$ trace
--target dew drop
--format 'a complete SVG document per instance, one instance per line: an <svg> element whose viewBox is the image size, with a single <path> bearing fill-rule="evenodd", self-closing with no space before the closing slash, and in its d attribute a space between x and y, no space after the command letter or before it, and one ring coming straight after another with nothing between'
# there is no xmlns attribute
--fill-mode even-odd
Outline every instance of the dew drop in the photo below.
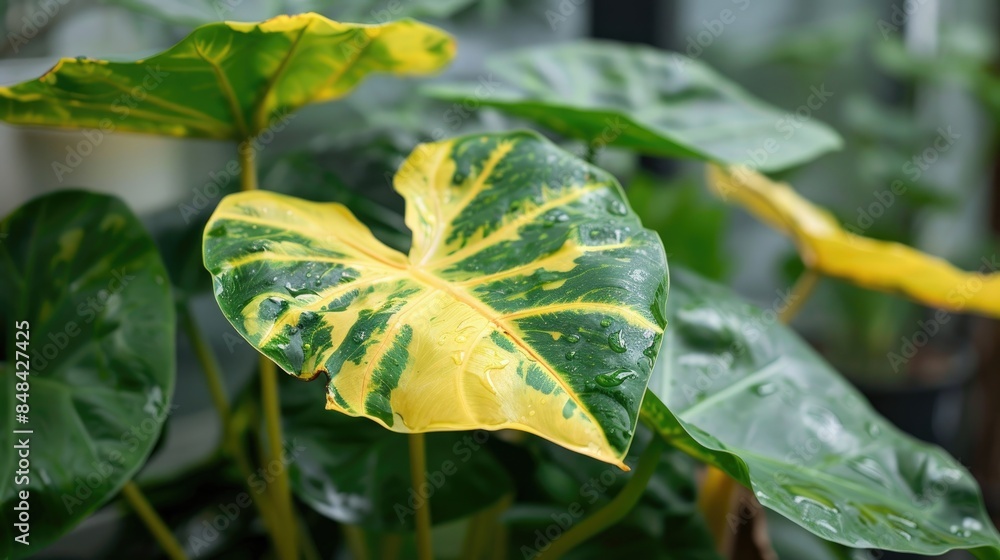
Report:
<svg viewBox="0 0 1000 560"><path fill-rule="evenodd" d="M572 343L576 343L580 341L580 336L576 334L570 334L565 337L568 342Z"/></svg>
<svg viewBox="0 0 1000 560"><path fill-rule="evenodd" d="M866 431L871 437L876 438L881 435L881 428L876 423L872 422L868 422L866 426Z"/></svg>
<svg viewBox="0 0 1000 560"><path fill-rule="evenodd" d="M573 360L576 354L576 352L574 351L570 351L565 354L565 358L568 360Z"/></svg>
<svg viewBox="0 0 1000 560"><path fill-rule="evenodd" d="M623 353L627 351L627 346L623 332L619 330L609 336L608 341L610 348L617 353Z"/></svg>
<svg viewBox="0 0 1000 560"><path fill-rule="evenodd" d="M627 215L627 208L623 202L617 200L613 200L608 206L608 211L612 214L620 216L624 216Z"/></svg>
<svg viewBox="0 0 1000 560"><path fill-rule="evenodd" d="M611 326L612 322L611 319L607 318L603 320L600 322L601 326L606 328Z"/></svg>
<svg viewBox="0 0 1000 560"><path fill-rule="evenodd" d="M461 351L456 352L452 353L451 358L453 362L457 365L461 365L464 361L465 357L465 353Z"/></svg>
<svg viewBox="0 0 1000 560"><path fill-rule="evenodd" d="M465 342L466 341L466 337L463 335L458 335L455 339L456 342L461 343Z"/></svg>
<svg viewBox="0 0 1000 560"><path fill-rule="evenodd" d="M594 379L599 386L606 387L613 387L618 386L628 379L638 377L638 373L626 368L620 368L612 372L597 375Z"/></svg>
<svg viewBox="0 0 1000 560"><path fill-rule="evenodd" d="M362 330L355 332L352 337L354 342L359 344L363 342L367 339L367 333Z"/></svg>
<svg viewBox="0 0 1000 560"><path fill-rule="evenodd" d="M753 387L753 390L756 395L762 397L771 395L777 392L777 385L773 383L762 383Z"/></svg>

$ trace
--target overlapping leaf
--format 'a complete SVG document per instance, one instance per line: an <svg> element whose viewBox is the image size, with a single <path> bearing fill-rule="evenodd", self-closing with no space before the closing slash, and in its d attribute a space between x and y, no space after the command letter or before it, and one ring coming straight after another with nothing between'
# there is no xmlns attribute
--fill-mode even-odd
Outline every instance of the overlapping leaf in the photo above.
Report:
<svg viewBox="0 0 1000 560"><path fill-rule="evenodd" d="M661 337L667 285L665 256L657 235L642 228L613 177L567 154L534 133L515 133L461 138L417 147L395 177L395 188L407 201L406 221L414 236L408 257L383 245L341 205L312 203L268 192L240 193L224 198L206 228L204 254L222 310L242 336L290 373L305 378L328 373L327 408L369 418L399 432L513 428L536 433L573 450L619 465L631 441L639 406Z"/></svg>
<svg viewBox="0 0 1000 560"><path fill-rule="evenodd" d="M501 55L489 61L489 79L469 84L450 84L427 88L431 95L450 100L463 101L496 108L533 121L569 137L582 139L596 146L610 145L656 156L690 158L730 163L754 163L764 169L778 169L797 164L839 147L841 138L832 130L814 119L805 121L759 101L699 61L677 54L645 47L592 41L531 48ZM828 94L816 91L807 100L815 107L821 106Z"/></svg>
<svg viewBox="0 0 1000 560"><path fill-rule="evenodd" d="M218 23L202 26L169 50L137 62L114 62L81 58L65 58L39 79L0 89L0 120L15 124L139 132L171 136L242 140L253 137L269 127L283 128L290 113L305 105L339 98L347 94L370 73L423 74L439 70L451 60L455 46L451 37L439 29L409 20L373 25L340 23L312 13L279 17L260 23Z"/></svg>
<svg viewBox="0 0 1000 560"><path fill-rule="evenodd" d="M799 196L789 185L775 182L748 168L732 167L727 170L714 166L709 169L709 185L720 197L740 204L764 222L793 239L806 266L824 274L845 279L870 289L900 293L929 306L952 311L973 311L1000 318L1000 275L993 273L1000 264L995 255L985 258L979 272L963 272L945 261L898 243L875 240L845 231L833 216Z"/></svg>
<svg viewBox="0 0 1000 560"><path fill-rule="evenodd" d="M318 383L303 383L290 378L281 388L283 432L288 439L295 442L295 458L290 467L291 488L301 500L328 518L374 531L391 532L414 530L414 507L429 495L434 524L441 524L473 514L497 502L511 491L512 484L505 471L485 446L485 433L456 432L429 434L426 440L429 489L422 494L411 494L407 437L384 429L376 423L326 411L319 404L322 400Z"/></svg>
<svg viewBox="0 0 1000 560"><path fill-rule="evenodd" d="M914 440L877 415L856 391L772 315L756 310L724 289L688 273L674 273L671 283L670 326L641 411L665 437L697 458L717 466L754 491L759 501L823 538L853 547L890 549L932 555L955 549L969 549L981 559L1000 559L1000 539L984 509L978 487L967 471L943 450Z"/></svg>
<svg viewBox="0 0 1000 560"><path fill-rule="evenodd" d="M0 515L5 537L0 544L0 557L28 557L40 550L115 495L145 462L168 415L174 382L174 305L166 272L152 241L135 216L118 199L77 191L64 191L32 200L4 220L0 228L5 234L0 241L0 328L5 348L0 365L0 399L5 443L21 437L30 440L30 465L24 483L15 483L19 452L9 448L0 455ZM13 542L19 491L28 491L30 547ZM26 348L15 346L15 322L28 322L27 362L21 354ZM27 403L17 398L15 372L28 367ZM28 404L28 424L15 424L15 404ZM12 434L13 429L33 430L30 435Z"/></svg>

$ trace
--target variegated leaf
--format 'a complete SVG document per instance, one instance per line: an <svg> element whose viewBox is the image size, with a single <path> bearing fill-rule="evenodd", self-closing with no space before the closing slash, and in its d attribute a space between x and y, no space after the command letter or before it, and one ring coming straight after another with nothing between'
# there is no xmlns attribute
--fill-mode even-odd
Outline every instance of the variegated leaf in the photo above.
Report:
<svg viewBox="0 0 1000 560"><path fill-rule="evenodd" d="M288 372L305 379L328 373L327 408L373 419L396 432L512 428L538 434L572 450L622 466L663 329L667 282L666 255L656 234L642 228L614 178L531 133L511 133L461 138L418 146L396 174L395 189L407 200L406 221L414 236L408 256L384 246L341 205L313 203L268 192L249 192L226 196L205 228L204 261L214 278L217 301L237 331Z"/></svg>
<svg viewBox="0 0 1000 560"><path fill-rule="evenodd" d="M340 23L312 13L281 16L259 23L217 23L201 26L173 47L150 58L133 62L114 62L83 58L64 58L42 77L10 87L0 87L0 120L13 124L124 131L184 137L245 140L270 127L281 128L287 115L305 105L344 97L370 73L424 74L438 70L451 61L455 48L453 39L440 29L407 19L379 25Z"/></svg>

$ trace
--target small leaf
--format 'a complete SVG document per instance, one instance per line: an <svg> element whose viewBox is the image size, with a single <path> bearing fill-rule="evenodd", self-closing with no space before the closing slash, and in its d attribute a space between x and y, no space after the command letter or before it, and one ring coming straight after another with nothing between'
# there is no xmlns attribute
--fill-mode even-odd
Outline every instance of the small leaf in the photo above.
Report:
<svg viewBox="0 0 1000 560"><path fill-rule="evenodd" d="M594 41L530 48L497 56L487 63L492 73L477 83L428 86L427 90L432 96L457 101L471 100L478 105L495 107L516 116L529 119L566 136L584 140L596 147L608 146L628 149L649 155L734 163L753 163L763 169L779 169L789 167L840 147L841 139L834 131L814 119L800 120L795 114L782 112L756 99L701 62L677 54L645 47ZM822 103L828 94L820 90L813 94L816 103Z"/></svg>
<svg viewBox="0 0 1000 560"><path fill-rule="evenodd" d="M424 74L441 69L454 56L454 41L448 34L436 28L407 19L380 25L340 23L315 14L276 17L261 23L218 23L202 26L167 51L137 62L115 62L82 58L65 58L39 79L0 89L0 119L12 124L112 130L184 137L241 140L251 138L269 127L283 128L290 114L305 105L344 97L370 73L383 72L401 75Z"/></svg>
<svg viewBox="0 0 1000 560"><path fill-rule="evenodd" d="M622 466L637 420L637 413L662 332L667 283L665 255L657 234L642 228L614 177L569 155L536 134L514 133L461 138L418 146L395 175L395 188L407 200L406 222L414 237L408 256L383 245L340 204L313 203L268 192L248 192L226 196L207 225L204 243L205 262L214 279L217 302L238 332L289 373L309 380L324 371L330 377L326 407L355 416L366 416L398 432L513 428L535 433L575 451Z"/></svg>
<svg viewBox="0 0 1000 560"><path fill-rule="evenodd" d="M116 494L147 460L169 412L174 383L174 306L165 269L150 237L127 207L115 198L78 191L62 191L32 200L6 218L0 227L8 235L0 241L0 331L5 349L0 366L3 438L12 445L21 438L30 439L30 467L24 483L14 483L19 468L15 451L7 447L0 461L0 474L5 482L0 488L0 517L5 537L0 544L0 558L30 556L63 534ZM24 370L23 347L15 346L15 322L28 321L28 424L15 423L15 404L21 404L15 372ZM29 492L30 547L13 542L20 490ZM16 429L34 430L30 435L11 434Z"/></svg>
<svg viewBox="0 0 1000 560"><path fill-rule="evenodd" d="M642 415L676 446L699 459L719 467L752 490L761 503L825 539L852 547L888 549L936 556L952 549L969 549L981 559L1000 559L1000 538L986 513L976 482L958 462L943 451L904 434L874 412L864 398L787 328L776 321L773 312L760 312L725 289L691 274L674 270L668 318L671 326L643 403Z"/></svg>
<svg viewBox="0 0 1000 560"><path fill-rule="evenodd" d="M844 279L869 289L901 294L926 305L955 312L972 311L1000 318L1000 275L983 273L995 272L1000 265L995 254L991 259L984 258L980 272L963 272L945 261L899 243L876 240L846 232L832 215L801 197L787 184L774 182L749 168L733 166L727 170L712 165L709 171L709 185L720 198L735 201L773 228L793 239L806 266L823 274Z"/></svg>

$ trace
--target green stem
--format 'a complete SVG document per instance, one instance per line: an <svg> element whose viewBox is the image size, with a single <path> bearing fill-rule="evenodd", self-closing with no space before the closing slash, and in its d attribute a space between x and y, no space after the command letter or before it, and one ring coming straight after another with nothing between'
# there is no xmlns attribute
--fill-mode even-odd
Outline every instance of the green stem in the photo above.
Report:
<svg viewBox="0 0 1000 560"><path fill-rule="evenodd" d="M275 460L280 466L273 482L266 490L273 499L275 521L280 527L281 539L278 545L280 557L284 560L297 560L299 554L298 547L300 540L297 518L292 501L287 470L288 465L284 458L277 375L277 369L274 362L262 354L259 361L260 367L262 402L266 427L267 443L263 467L266 471ZM248 140L238 147L241 168L241 190L246 191L257 189L258 185L254 151Z"/></svg>
<svg viewBox="0 0 1000 560"><path fill-rule="evenodd" d="M551 544L549 548L536 556L537 560L557 559L577 546L618 522L630 512L639 500L644 492L649 480L655 471L666 445L662 438L655 434L642 455L637 468L620 493L609 503L568 530Z"/></svg>
<svg viewBox="0 0 1000 560"><path fill-rule="evenodd" d="M173 560L187 560L187 556L183 549L170 530L153 508L134 482L128 481L122 489L122 494L131 507L153 535L164 552Z"/></svg>
<svg viewBox="0 0 1000 560"><path fill-rule="evenodd" d="M211 398L220 418L224 441L230 430L230 421L231 413L230 406L218 363L202 332L191 314L187 301L183 301L179 306L179 315L182 329L187 335L199 364L205 375Z"/></svg>
<svg viewBox="0 0 1000 560"><path fill-rule="evenodd" d="M420 490L426 483L425 479L426 457L425 438L423 433L410 433L409 438L409 454L411 481L414 492L420 495ZM416 508L415 515L418 556L419 560L433 560L433 550L431 538L431 516L429 499L422 499Z"/></svg>
<svg viewBox="0 0 1000 560"><path fill-rule="evenodd" d="M280 466L272 484L268 489L274 499L275 507L287 533L286 543L289 560L298 559L298 532L296 519L292 503L287 470L288 465L284 457L276 366L270 359L262 355L260 359L262 403L266 427L267 447L263 468L270 473L270 465L277 461Z"/></svg>
<svg viewBox="0 0 1000 560"><path fill-rule="evenodd" d="M201 368L205 374L211 397L220 417L223 435L223 449L235 462L248 485L254 470L240 442L240 430L236 428L216 357L189 309L187 302L183 302L179 307L182 330L187 334ZM277 550L281 551L280 556L284 558L294 551L284 544L283 531L267 496L251 490L250 495Z"/></svg>
<svg viewBox="0 0 1000 560"><path fill-rule="evenodd" d="M342 528L348 550L350 551L350 557L354 560L369 560L370 556L368 549L367 542L364 532L359 526L354 525L344 524Z"/></svg>
<svg viewBox="0 0 1000 560"><path fill-rule="evenodd" d="M246 191L258 189L256 168L255 167L255 154L249 140L238 147L241 170L241 190Z"/></svg>
<svg viewBox="0 0 1000 560"><path fill-rule="evenodd" d="M584 157L585 161L591 164L595 163L597 152L597 150L593 142L587 142L586 149Z"/></svg>
<svg viewBox="0 0 1000 560"><path fill-rule="evenodd" d="M500 526L499 517L510 505L513 500L513 496L509 494L503 497L495 504L475 514L468 522L461 558L468 560L482 559L490 549L490 545L497 537L497 530Z"/></svg>
<svg viewBox="0 0 1000 560"><path fill-rule="evenodd" d="M807 268L798 279L793 287L787 306L779 312L779 320L784 324L788 324L795 317L815 288L821 277L819 273L812 269Z"/></svg>

